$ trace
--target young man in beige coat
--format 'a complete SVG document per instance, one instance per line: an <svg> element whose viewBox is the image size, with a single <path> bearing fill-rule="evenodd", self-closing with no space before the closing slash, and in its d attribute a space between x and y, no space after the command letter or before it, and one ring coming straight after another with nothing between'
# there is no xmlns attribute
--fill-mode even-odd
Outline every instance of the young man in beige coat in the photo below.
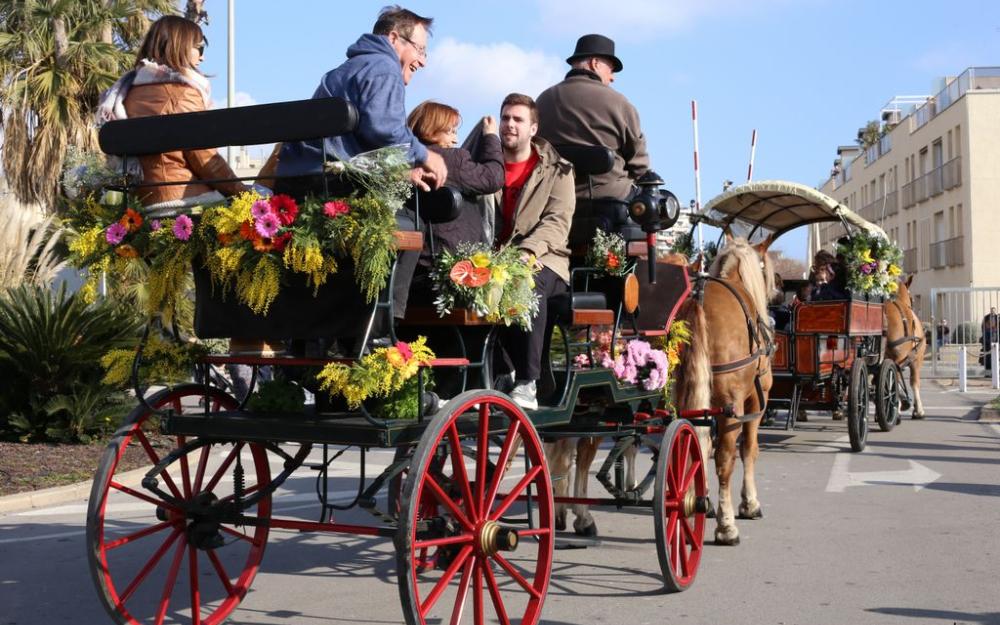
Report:
<svg viewBox="0 0 1000 625"><path fill-rule="evenodd" d="M541 268L535 279L535 291L539 298L539 315L534 319L530 332L514 327L507 330L501 339L515 370L515 386L511 397L524 409L537 409L536 383L540 376L542 353L547 325L547 298L567 291L569 276L569 258L568 237L575 205L573 166L561 158L549 143L538 137L538 116L534 101L526 95L510 94L503 101L500 120L500 135L505 161L505 185L501 192L491 197L491 204L496 212L497 244L518 247L525 262L533 260Z"/></svg>
<svg viewBox="0 0 1000 625"><path fill-rule="evenodd" d="M590 177L594 199L606 198L628 200L634 189L633 183L649 171L650 159L636 109L625 96L610 87L616 73L623 69L623 64L615 55L615 43L602 35L593 34L583 36L578 40L574 54L566 60L573 67L563 81L545 90L538 98L540 136L556 146L568 144L600 145L611 149L615 154L614 168L610 172ZM590 192L587 179L577 180L577 195L586 198Z"/></svg>

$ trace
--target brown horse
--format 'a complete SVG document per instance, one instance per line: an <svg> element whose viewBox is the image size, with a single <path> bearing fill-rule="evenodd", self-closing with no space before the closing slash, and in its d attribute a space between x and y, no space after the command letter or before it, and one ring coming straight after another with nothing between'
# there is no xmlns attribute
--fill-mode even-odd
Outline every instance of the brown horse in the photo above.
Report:
<svg viewBox="0 0 1000 625"><path fill-rule="evenodd" d="M742 239L734 239L727 234L727 246L717 257L709 273L710 278L700 280L702 292L696 293L682 305L677 318L687 322L691 330L691 343L682 355L676 383L677 406L678 410L725 408L728 414L716 416L717 442L714 456L719 488L715 538L717 544L736 545L739 541L729 483L735 466L737 441L742 432L740 454L744 468L739 518L754 519L763 517L757 494L754 472L758 452L757 432L772 382L770 356L773 339L767 308L768 296L773 289L773 273L766 251L769 240L754 247ZM707 459L709 447L707 433L703 433L702 449Z"/></svg>
<svg viewBox="0 0 1000 625"><path fill-rule="evenodd" d="M927 346L921 322L913 310L911 297L908 288L912 282L912 274L905 281L899 280L899 289L894 300L887 301L884 307L886 351L884 356L892 360L903 370L909 367L910 391L902 393L901 410L906 410L913 406L912 418L919 419L923 417L924 411L920 393L920 372Z"/></svg>

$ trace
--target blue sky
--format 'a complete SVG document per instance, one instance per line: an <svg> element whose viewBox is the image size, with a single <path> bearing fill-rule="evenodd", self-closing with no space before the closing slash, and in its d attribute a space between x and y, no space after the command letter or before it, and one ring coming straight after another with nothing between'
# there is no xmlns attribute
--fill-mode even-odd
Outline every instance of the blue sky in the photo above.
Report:
<svg viewBox="0 0 1000 625"><path fill-rule="evenodd" d="M829 173L837 146L852 143L859 127L878 116L880 107L894 95L930 95L941 77L956 75L969 66L1000 65L1000 2L981 0L886 2L851 0L526 0L449 2L416 0L403 6L435 19L427 67L415 75L406 94L409 109L428 97L458 107L465 120L461 137L481 115L496 114L501 98L514 90L534 96L565 74L566 62L578 36L596 31L614 39L624 67L613 85L638 107L655 169L684 203L694 197L690 100L698 100L703 204L720 191L723 180L745 181L753 128L759 132L753 179L784 179L815 185ZM346 48L371 27L384 2L313 0L238 0L236 4L236 85L238 105L308 98L322 74L342 62ZM226 1L205 2L212 22L205 30L210 42L202 69L212 75L214 99L226 102ZM785 235L777 244L789 257L805 255L804 231Z"/></svg>

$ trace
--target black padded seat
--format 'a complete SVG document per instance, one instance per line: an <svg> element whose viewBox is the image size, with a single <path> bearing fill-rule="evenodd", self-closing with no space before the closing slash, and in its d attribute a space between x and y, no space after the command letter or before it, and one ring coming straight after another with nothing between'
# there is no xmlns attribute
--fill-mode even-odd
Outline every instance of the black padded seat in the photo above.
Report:
<svg viewBox="0 0 1000 625"><path fill-rule="evenodd" d="M562 157L573 164L577 178L581 178L592 175L600 175L611 171L614 166L614 152L605 146L577 144L563 144L554 146Z"/></svg>
<svg viewBox="0 0 1000 625"><path fill-rule="evenodd" d="M571 319L573 310L603 310L608 308L605 294L597 292L574 292L561 294L550 297L548 301L549 314L555 319L567 320Z"/></svg>
<svg viewBox="0 0 1000 625"><path fill-rule="evenodd" d="M419 206L419 217L421 221L434 224L452 221L458 217L464 201L461 193L456 189L449 187L442 187L432 191L425 191L419 190L410 197L406 204L407 208L414 210Z"/></svg>

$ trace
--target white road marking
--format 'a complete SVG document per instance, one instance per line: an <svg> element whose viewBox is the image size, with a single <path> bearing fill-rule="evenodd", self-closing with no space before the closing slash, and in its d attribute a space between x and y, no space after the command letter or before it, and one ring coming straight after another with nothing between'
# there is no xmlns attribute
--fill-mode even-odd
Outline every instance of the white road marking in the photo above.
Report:
<svg viewBox="0 0 1000 625"><path fill-rule="evenodd" d="M880 485L892 484L911 485L917 493L926 486L941 477L939 473L919 463L908 459L909 466L908 470L861 472L849 472L849 466L851 454L841 453L835 458L828 483L826 487L826 492L844 492L849 486Z"/></svg>

